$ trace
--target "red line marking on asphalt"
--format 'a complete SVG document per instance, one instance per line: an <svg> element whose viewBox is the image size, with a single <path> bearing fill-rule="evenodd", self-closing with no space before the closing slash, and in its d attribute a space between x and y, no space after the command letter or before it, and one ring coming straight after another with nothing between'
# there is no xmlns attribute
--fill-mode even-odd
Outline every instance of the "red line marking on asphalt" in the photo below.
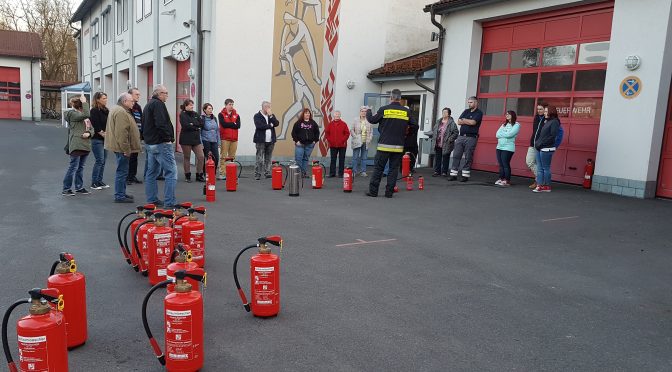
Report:
<svg viewBox="0 0 672 372"><path fill-rule="evenodd" d="M573 219L579 218L579 216L570 216L568 217L564 217L549 219L545 219L541 221L543 222L548 222L557 221Z"/></svg>
<svg viewBox="0 0 672 372"><path fill-rule="evenodd" d="M395 241L398 239L389 239L370 241L365 241L361 239L357 239L356 238L357 242L336 245L336 247L340 247L358 245L368 244Z"/></svg>

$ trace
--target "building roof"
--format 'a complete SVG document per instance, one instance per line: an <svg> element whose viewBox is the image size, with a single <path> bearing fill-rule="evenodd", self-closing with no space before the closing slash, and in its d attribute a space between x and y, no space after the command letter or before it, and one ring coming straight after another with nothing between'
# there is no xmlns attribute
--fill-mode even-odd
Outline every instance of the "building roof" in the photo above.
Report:
<svg viewBox="0 0 672 372"><path fill-rule="evenodd" d="M386 63L381 67L373 70L368 73L368 78L398 76L413 75L436 68L437 62L438 49L433 49L421 53Z"/></svg>
<svg viewBox="0 0 672 372"><path fill-rule="evenodd" d="M46 90L55 90L60 91L61 88L71 85L76 84L76 82L59 81L55 80L44 80L44 79L40 81L40 83L41 89Z"/></svg>
<svg viewBox="0 0 672 372"><path fill-rule="evenodd" d="M436 14L444 14L463 9L475 7L491 3L499 2L504 0L441 0L434 3L426 5L423 10L426 12L430 12L433 6Z"/></svg>
<svg viewBox="0 0 672 372"><path fill-rule="evenodd" d="M95 5L96 1L97 0L83 0L73 14L70 20L70 23L78 22L83 20L85 16L87 16L91 8Z"/></svg>
<svg viewBox="0 0 672 372"><path fill-rule="evenodd" d="M15 31L9 30L0 30L0 56L20 57L45 59L45 54L41 39L39 34L30 32Z"/></svg>

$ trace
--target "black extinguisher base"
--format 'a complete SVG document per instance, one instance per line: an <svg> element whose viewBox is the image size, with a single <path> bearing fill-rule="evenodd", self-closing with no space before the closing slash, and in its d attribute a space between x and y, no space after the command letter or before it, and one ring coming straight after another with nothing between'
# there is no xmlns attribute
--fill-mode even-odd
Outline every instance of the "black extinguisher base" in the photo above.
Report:
<svg viewBox="0 0 672 372"><path fill-rule="evenodd" d="M161 355L163 356L157 357L160 363L165 366L165 355Z"/></svg>
<svg viewBox="0 0 672 372"><path fill-rule="evenodd" d="M148 272L149 271L145 270L143 271L142 272L142 276L146 277L148 276Z"/></svg>
<svg viewBox="0 0 672 372"><path fill-rule="evenodd" d="M250 312L251 309L249 304L244 304L244 309L245 307L246 312Z"/></svg>

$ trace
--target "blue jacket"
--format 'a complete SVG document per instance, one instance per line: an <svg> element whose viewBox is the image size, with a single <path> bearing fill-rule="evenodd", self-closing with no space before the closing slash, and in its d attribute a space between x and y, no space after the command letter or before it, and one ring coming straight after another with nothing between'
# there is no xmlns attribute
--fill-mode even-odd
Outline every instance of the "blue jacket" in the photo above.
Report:
<svg viewBox="0 0 672 372"><path fill-rule="evenodd" d="M515 152L515 140L520 130L520 125L517 121L513 126L509 123L502 124L496 133L496 137L498 140L497 149L511 152Z"/></svg>

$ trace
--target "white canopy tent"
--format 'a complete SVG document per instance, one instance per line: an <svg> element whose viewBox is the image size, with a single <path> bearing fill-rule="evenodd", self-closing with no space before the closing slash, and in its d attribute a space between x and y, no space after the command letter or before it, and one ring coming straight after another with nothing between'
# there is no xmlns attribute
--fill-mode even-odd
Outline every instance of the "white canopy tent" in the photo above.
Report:
<svg viewBox="0 0 672 372"><path fill-rule="evenodd" d="M61 100L62 108L61 112L63 113L61 116L62 126L67 127L67 124L64 119L66 111L71 110L69 107L69 100L74 97L77 97L83 94L87 97L87 101L90 102L91 100L91 88L90 83L86 82L68 86L61 88Z"/></svg>

